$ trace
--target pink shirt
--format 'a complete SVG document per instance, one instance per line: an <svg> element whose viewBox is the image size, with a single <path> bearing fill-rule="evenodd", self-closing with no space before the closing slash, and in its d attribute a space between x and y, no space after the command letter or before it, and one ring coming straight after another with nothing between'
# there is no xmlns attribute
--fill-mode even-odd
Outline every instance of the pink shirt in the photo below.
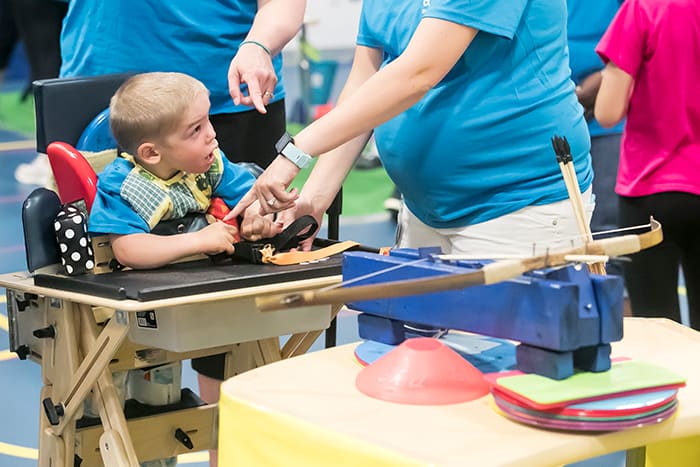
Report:
<svg viewBox="0 0 700 467"><path fill-rule="evenodd" d="M642 196L660 192L681 191L700 195L700 0L626 0L595 49L605 62L611 61L634 78L635 82L630 102L623 136L616 192L625 196Z"/></svg>

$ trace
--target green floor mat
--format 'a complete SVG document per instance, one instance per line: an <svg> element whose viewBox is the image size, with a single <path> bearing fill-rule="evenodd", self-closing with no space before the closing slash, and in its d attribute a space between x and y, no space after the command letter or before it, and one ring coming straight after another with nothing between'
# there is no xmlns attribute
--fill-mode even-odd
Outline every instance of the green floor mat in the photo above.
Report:
<svg viewBox="0 0 700 467"><path fill-rule="evenodd" d="M0 93L0 128L11 131L17 132L29 138L33 138L34 134L34 109L33 98L29 95L23 102L21 99L21 92L12 92Z"/></svg>
<svg viewBox="0 0 700 467"><path fill-rule="evenodd" d="M392 194L393 188L393 184L382 167L373 169L367 170L352 170L345 181L343 187L343 199L342 214L348 216L359 216L370 215L385 212L383 202ZM309 175L310 169L308 168L301 171L290 186L300 188Z"/></svg>

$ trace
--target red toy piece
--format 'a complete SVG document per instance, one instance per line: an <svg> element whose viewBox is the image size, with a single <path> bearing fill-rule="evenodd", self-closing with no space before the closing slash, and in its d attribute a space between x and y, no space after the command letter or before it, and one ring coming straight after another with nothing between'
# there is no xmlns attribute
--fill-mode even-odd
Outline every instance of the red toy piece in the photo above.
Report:
<svg viewBox="0 0 700 467"><path fill-rule="evenodd" d="M211 201L210 205L206 213L211 215L218 220L223 221L223 219L230 211L230 209L222 199L218 197L213 197ZM224 222L237 228L239 228L239 224L237 219L231 219ZM235 236L235 242L240 242L240 232L237 232Z"/></svg>

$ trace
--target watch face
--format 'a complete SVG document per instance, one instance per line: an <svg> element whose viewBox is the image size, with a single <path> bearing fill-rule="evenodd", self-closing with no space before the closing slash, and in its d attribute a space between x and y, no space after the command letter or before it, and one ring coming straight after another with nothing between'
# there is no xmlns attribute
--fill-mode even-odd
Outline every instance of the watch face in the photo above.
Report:
<svg viewBox="0 0 700 467"><path fill-rule="evenodd" d="M275 146L276 150L278 153L282 153L285 148L289 143L293 143L293 140L291 136L288 132L285 132L276 143Z"/></svg>

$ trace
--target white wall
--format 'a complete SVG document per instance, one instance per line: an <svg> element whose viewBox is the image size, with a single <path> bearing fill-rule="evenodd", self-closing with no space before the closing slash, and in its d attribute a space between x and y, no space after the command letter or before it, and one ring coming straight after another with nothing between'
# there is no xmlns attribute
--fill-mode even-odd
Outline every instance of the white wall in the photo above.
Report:
<svg viewBox="0 0 700 467"><path fill-rule="evenodd" d="M311 44L321 50L353 48L355 41L361 6L361 0L307 0L307 6L306 19L308 23L307 28L307 36Z"/></svg>
<svg viewBox="0 0 700 467"><path fill-rule="evenodd" d="M325 55L330 52L331 54L351 52L354 46L361 7L361 0L307 0L307 8L305 18L307 38L312 45L321 51ZM298 41L294 40L285 48L285 52L291 55L296 55L298 48Z"/></svg>
<svg viewBox="0 0 700 467"><path fill-rule="evenodd" d="M321 59L336 61L338 65L330 100L335 100L346 79L352 59L361 7L361 0L307 0L306 23L306 31L308 42L320 51ZM288 116L292 116L301 94L300 79L298 44L298 38L287 45L283 51L285 64L283 72L287 97L286 99Z"/></svg>

